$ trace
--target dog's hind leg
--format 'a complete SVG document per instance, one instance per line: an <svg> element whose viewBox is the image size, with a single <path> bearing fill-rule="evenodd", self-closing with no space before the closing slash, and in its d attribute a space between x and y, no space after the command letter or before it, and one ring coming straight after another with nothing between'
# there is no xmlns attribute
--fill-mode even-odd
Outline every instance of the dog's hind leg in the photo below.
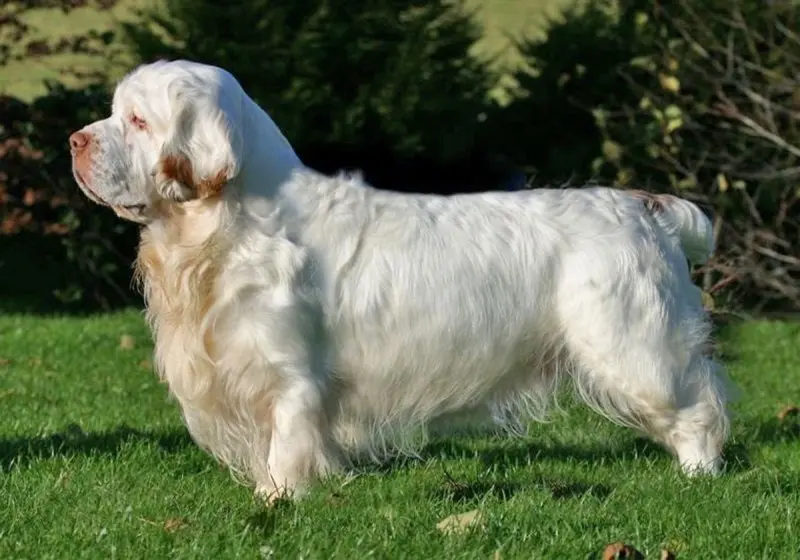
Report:
<svg viewBox="0 0 800 560"><path fill-rule="evenodd" d="M685 367L670 363L658 363L657 359L643 358L641 350L634 350L628 355L598 356L595 349L576 348L576 359L581 364L575 371L575 385L580 396L588 405L616 423L630 427L644 433L667 448L677 459L686 474L718 473L721 467L721 454L728 430L728 420L725 408L725 391L723 382L716 374L717 364L707 357L697 356Z"/></svg>
<svg viewBox="0 0 800 560"><path fill-rule="evenodd" d="M674 454L687 474L716 473L720 470L722 447L728 434L725 385L720 366L705 355L710 328L705 318L696 288L688 283L688 270L684 278L668 270L659 275L651 270L645 275L621 274L613 284L602 285L603 278L592 278L560 300L561 319L566 344L574 365L573 377L578 393L587 404L611 420L644 432Z"/></svg>

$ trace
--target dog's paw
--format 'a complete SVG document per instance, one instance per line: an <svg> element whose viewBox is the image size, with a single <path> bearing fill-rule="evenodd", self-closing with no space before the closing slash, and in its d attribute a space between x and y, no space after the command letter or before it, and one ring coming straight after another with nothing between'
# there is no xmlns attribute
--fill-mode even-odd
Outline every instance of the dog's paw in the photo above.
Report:
<svg viewBox="0 0 800 560"><path fill-rule="evenodd" d="M292 502L295 496L295 493L286 487L281 487L277 488L271 485L257 487L255 491L255 497L256 499L269 507L275 507L285 503Z"/></svg>

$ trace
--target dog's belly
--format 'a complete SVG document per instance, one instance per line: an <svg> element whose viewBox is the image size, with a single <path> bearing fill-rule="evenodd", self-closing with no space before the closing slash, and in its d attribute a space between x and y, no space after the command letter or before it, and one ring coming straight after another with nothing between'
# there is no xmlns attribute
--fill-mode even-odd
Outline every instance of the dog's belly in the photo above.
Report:
<svg viewBox="0 0 800 560"><path fill-rule="evenodd" d="M559 333L552 318L551 299L532 297L530 290L523 301L517 290L508 290L504 296L493 295L490 302L475 297L469 305L455 293L418 298L415 302L378 321L346 316L333 330L338 334L334 347L334 371L338 389L339 412L350 422L407 424L426 422L441 415L473 408L502 397L507 393L534 386L551 373L550 364L559 348Z"/></svg>

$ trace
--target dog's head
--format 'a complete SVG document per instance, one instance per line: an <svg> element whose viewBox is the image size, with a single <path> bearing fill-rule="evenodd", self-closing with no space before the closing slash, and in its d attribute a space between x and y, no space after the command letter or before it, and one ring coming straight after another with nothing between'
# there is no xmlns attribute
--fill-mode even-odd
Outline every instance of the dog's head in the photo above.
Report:
<svg viewBox="0 0 800 560"><path fill-rule="evenodd" d="M143 65L124 78L116 87L110 117L89 124L69 137L74 177L82 190L91 200L112 208L120 217L140 223L149 223L165 203L176 203L219 196L227 183L237 176L242 164L244 92L234 77L220 68L186 61L171 61Z"/></svg>

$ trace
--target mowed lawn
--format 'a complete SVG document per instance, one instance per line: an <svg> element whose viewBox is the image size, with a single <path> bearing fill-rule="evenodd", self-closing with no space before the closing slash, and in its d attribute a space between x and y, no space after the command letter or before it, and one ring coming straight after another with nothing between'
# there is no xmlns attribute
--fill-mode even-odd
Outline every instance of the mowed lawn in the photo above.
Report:
<svg viewBox="0 0 800 560"><path fill-rule="evenodd" d="M333 480L317 487L305 501L268 510L255 503L248 489L238 485L214 461L194 446L182 426L178 410L152 371L150 338L138 311L85 318L49 318L15 315L0 316L0 558L560 558L585 558L613 541L626 540L654 559L665 545L684 558L797 558L800 551L800 447L797 418L777 419L783 406L800 402L800 326L791 323L753 322L724 330L722 347L743 397L736 406L734 437L728 450L729 471L719 479L688 480L678 473L666 452L568 402L551 424L534 425L526 439L478 438L431 442L419 461L400 461L381 467L366 467L354 478ZM436 528L442 518L479 509L484 523L462 534L444 534Z"/></svg>

